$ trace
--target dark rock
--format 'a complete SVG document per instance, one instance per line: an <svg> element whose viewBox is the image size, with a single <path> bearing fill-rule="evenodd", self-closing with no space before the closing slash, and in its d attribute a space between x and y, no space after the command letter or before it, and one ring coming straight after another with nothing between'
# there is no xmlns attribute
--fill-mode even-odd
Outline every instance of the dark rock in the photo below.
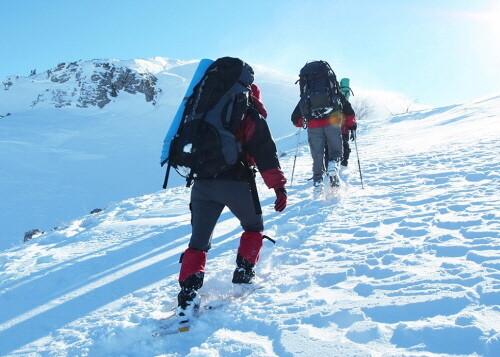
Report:
<svg viewBox="0 0 500 357"><path fill-rule="evenodd" d="M4 90L8 90L11 85L12 87L13 83L10 79L8 79L2 82L3 86L4 84Z"/></svg>
<svg viewBox="0 0 500 357"><path fill-rule="evenodd" d="M24 236L24 240L22 241L26 242L41 235L45 233L46 232L41 231L38 229L33 229L31 230L26 232Z"/></svg>
<svg viewBox="0 0 500 357"><path fill-rule="evenodd" d="M102 209L98 208L94 209L89 213L91 214L95 214L100 212L103 211Z"/></svg>

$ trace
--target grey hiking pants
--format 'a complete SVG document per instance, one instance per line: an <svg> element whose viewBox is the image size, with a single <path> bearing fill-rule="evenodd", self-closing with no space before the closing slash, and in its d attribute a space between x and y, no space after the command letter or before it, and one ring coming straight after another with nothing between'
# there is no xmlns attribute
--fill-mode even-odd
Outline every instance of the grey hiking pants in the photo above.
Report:
<svg viewBox="0 0 500 357"><path fill-rule="evenodd" d="M264 231L262 214L256 214L249 183L244 181L223 180L213 179L204 179L202 180L195 180L191 193L191 199L190 206L191 214L192 234L189 245L189 248L205 251L209 250L211 246L211 240L216 223L226 205L240 222L243 230L260 232Z"/></svg>
<svg viewBox="0 0 500 357"><path fill-rule="evenodd" d="M329 160L339 160L342 156L342 142L341 129L340 125L329 125L324 127L312 128L307 128L308 136L308 140L313 161L313 181L320 181L323 179L323 175L325 171L325 166L324 162L325 158L325 145L328 145L328 156Z"/></svg>

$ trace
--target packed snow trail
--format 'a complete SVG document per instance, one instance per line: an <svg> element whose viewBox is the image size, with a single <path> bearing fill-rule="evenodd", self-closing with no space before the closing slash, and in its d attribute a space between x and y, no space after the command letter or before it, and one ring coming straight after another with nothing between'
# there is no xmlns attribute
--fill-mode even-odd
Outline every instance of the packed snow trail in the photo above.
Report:
<svg viewBox="0 0 500 357"><path fill-rule="evenodd" d="M258 181L267 234L277 240L276 246L266 240L257 271L259 281L267 286L239 304L231 304L199 317L188 333L158 339L151 336L157 320L166 314L177 296L178 255L185 249L190 235L189 190L180 187L123 201L20 246L0 253L3 269L0 278L0 355L187 356L500 356L500 322L499 185L498 139L500 96L488 99L369 123L361 127L358 139L365 189L361 189L354 155L341 176L345 183L336 197L313 201L310 177L311 162L304 134L299 148L293 187L289 191L289 205L283 213L273 212L274 193ZM214 233L213 247L208 256L206 282L201 291L213 295L230 291L241 228L230 212L224 211ZM284 171L290 175L296 149L288 149L281 158ZM277 142L280 147L294 146L295 136Z"/></svg>

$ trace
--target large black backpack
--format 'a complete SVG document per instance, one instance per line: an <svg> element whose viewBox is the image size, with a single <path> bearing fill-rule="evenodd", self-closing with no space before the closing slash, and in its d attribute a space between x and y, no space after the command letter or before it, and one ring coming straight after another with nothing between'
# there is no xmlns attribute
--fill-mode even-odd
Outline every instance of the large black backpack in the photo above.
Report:
<svg viewBox="0 0 500 357"><path fill-rule="evenodd" d="M254 76L253 69L247 64L238 58L224 57L215 61L206 71L202 79L195 87L187 102L179 128L170 145L169 158L169 164L187 179L189 187L193 178L202 178L213 177L234 165L241 157L241 145L235 136L251 103L250 94Z"/></svg>
<svg viewBox="0 0 500 357"><path fill-rule="evenodd" d="M328 63L324 61L313 61L307 63L301 70L299 75L300 93L300 100L299 105L302 116L305 122L320 118L328 117L331 113L342 109L340 97L339 85L335 74Z"/></svg>

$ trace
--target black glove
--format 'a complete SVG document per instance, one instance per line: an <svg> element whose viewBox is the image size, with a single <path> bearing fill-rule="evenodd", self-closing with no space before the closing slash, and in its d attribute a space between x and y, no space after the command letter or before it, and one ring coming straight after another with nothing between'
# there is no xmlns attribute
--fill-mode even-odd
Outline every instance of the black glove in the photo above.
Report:
<svg viewBox="0 0 500 357"><path fill-rule="evenodd" d="M298 123L300 118L302 115L301 113L299 104L297 104L291 116L291 120L294 125L297 126Z"/></svg>
<svg viewBox="0 0 500 357"><path fill-rule="evenodd" d="M356 122L353 126L349 127L348 126L348 130L350 131L350 140L353 141L354 141L356 137L357 124Z"/></svg>
<svg viewBox="0 0 500 357"><path fill-rule="evenodd" d="M277 198L275 202L275 211L279 212L283 211L286 207L287 203L287 190L283 187L275 189L275 191Z"/></svg>

